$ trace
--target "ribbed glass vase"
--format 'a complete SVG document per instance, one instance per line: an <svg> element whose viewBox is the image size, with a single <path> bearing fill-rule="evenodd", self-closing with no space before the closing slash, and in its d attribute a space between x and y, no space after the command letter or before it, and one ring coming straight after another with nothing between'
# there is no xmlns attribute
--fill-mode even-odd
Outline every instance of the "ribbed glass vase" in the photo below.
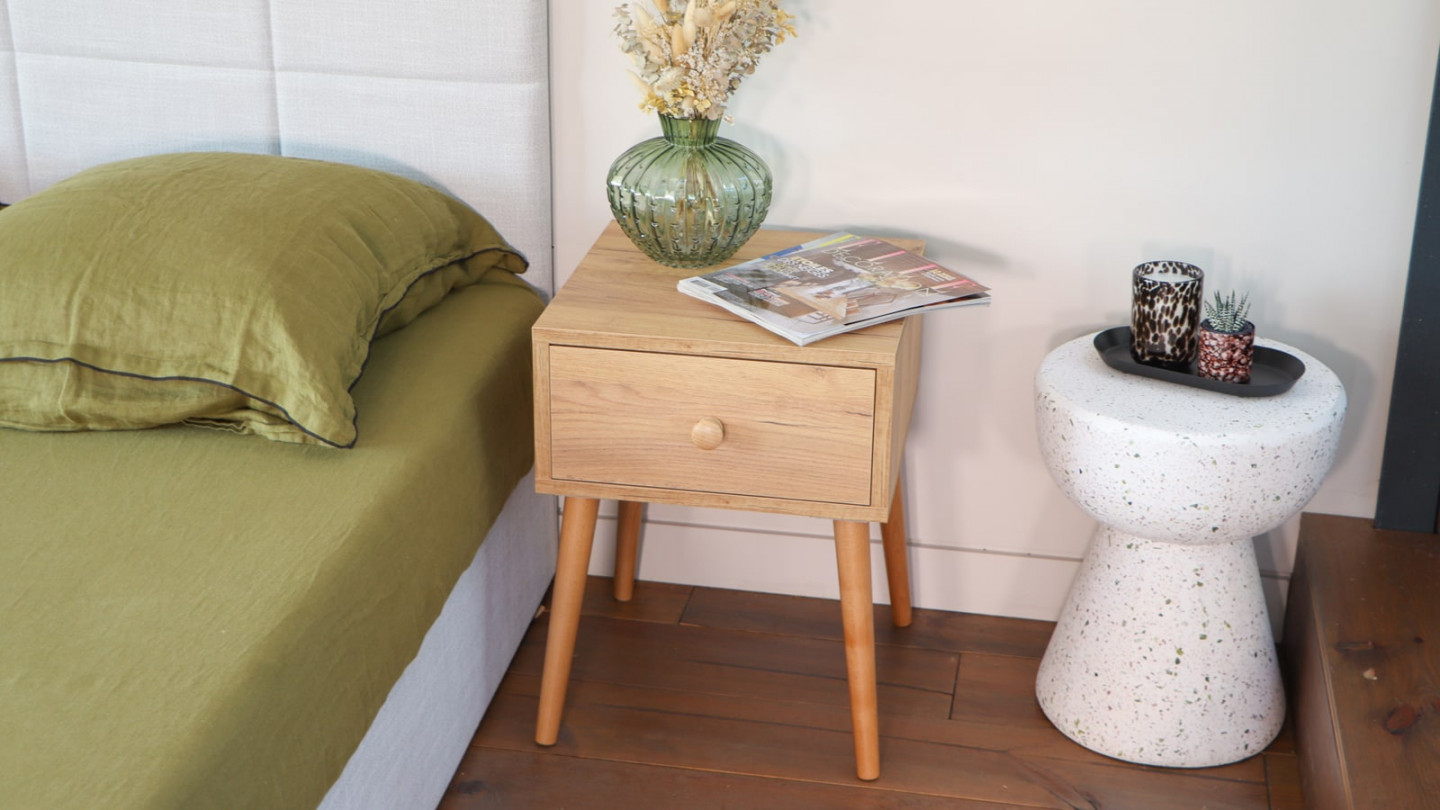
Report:
<svg viewBox="0 0 1440 810"><path fill-rule="evenodd" d="M660 115L662 136L641 142L619 156L608 171L607 194L614 217L635 245L659 263L676 268L698 268L720 263L734 254L760 226L767 214L772 192L772 174L762 159L751 150L729 139L717 137L720 120L681 119Z"/></svg>

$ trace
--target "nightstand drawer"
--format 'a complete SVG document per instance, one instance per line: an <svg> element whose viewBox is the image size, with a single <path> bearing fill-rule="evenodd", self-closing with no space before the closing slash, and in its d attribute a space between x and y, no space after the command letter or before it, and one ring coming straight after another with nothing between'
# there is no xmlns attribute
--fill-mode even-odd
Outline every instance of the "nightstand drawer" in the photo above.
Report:
<svg viewBox="0 0 1440 810"><path fill-rule="evenodd" d="M554 479L676 490L869 505L875 437L876 371L868 369L551 345L548 359L551 474Z"/></svg>

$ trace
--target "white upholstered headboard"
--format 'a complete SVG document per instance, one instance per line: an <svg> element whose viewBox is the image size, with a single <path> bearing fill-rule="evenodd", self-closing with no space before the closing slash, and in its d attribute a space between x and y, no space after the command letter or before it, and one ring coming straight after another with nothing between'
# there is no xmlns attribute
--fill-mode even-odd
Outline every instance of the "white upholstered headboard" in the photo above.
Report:
<svg viewBox="0 0 1440 810"><path fill-rule="evenodd" d="M145 154L205 150L247 151L340 161L392 171L443 188L484 213L532 262L527 281L553 291L547 55L547 4L541 0L34 0L0 0L0 202L14 202L88 166Z"/></svg>

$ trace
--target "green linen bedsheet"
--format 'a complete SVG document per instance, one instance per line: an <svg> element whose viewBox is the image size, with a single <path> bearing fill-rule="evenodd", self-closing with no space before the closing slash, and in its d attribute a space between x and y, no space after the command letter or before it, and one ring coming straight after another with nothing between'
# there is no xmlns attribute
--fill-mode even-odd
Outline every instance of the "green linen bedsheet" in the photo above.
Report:
<svg viewBox="0 0 1440 810"><path fill-rule="evenodd" d="M238 807L276 809L315 807L339 774L515 485L533 464L529 327L542 307L539 297L509 273L493 271L483 283L457 292L415 323L377 342L355 393L360 440L353 450L282 444L195 427L69 434L0 430L0 809L27 810Z"/></svg>

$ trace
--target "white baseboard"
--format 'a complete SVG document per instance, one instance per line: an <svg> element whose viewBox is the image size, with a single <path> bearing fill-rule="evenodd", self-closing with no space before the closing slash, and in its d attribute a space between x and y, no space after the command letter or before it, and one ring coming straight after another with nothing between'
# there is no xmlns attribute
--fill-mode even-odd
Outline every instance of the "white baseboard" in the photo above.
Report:
<svg viewBox="0 0 1440 810"><path fill-rule="evenodd" d="M739 590L834 599L839 597L833 546L830 536L818 533L831 525L827 521L783 522L786 531L769 532L752 529L651 519L646 520L641 537L639 577L643 580ZM932 545L912 537L909 556L914 607L1050 621L1058 619L1080 559ZM605 509L598 523L589 572L603 577L613 575L615 523L612 508ZM1277 640L1282 623L1289 576L1266 571L1261 578ZM889 603L878 533L872 541L872 571L876 603Z"/></svg>

